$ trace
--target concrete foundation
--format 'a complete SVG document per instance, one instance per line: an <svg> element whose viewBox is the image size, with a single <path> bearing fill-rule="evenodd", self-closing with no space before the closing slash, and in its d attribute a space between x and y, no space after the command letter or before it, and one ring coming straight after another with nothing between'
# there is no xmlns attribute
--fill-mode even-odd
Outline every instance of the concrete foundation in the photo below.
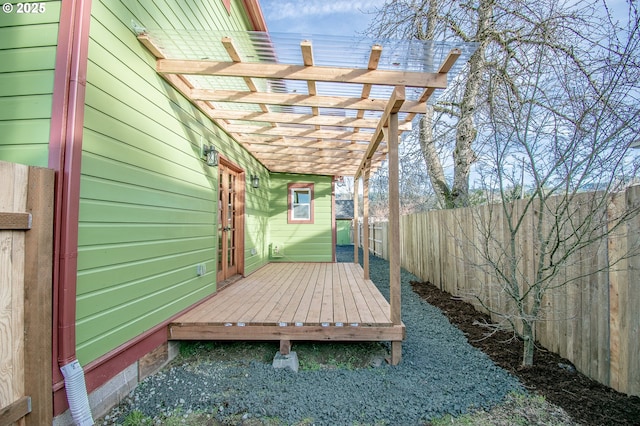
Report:
<svg viewBox="0 0 640 426"><path fill-rule="evenodd" d="M286 355L281 354L279 350L275 355L273 361L273 368L288 368L297 373L299 368L299 363L297 355L295 351L290 352Z"/></svg>
<svg viewBox="0 0 640 426"><path fill-rule="evenodd" d="M138 365L137 362L128 367L102 386L89 394L89 404L94 420L108 413L110 409L120 403L138 384ZM74 424L70 411L68 410L53 419L53 426L70 426Z"/></svg>

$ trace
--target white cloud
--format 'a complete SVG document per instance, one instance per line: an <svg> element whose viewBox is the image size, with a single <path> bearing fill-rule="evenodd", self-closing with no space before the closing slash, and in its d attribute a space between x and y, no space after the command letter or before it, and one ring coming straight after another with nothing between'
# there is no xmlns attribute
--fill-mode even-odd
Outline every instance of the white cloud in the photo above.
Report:
<svg viewBox="0 0 640 426"><path fill-rule="evenodd" d="M340 0L314 0L264 1L261 2L267 20L287 20L315 17L322 17L334 14L358 14L364 11L369 11L384 4L384 0L352 0L348 1Z"/></svg>

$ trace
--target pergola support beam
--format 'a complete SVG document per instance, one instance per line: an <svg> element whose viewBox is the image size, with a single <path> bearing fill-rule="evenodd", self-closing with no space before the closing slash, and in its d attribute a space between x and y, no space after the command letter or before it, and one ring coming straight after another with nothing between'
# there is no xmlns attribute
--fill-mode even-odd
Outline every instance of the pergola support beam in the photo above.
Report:
<svg viewBox="0 0 640 426"><path fill-rule="evenodd" d="M395 326L401 324L400 240L400 214L399 191L399 128L398 115L405 98L404 87L400 86L395 88L379 124L359 167L356 179L362 174L364 186L363 245L364 258L363 262L364 278L369 280L369 239L368 216L369 203L368 196L371 158L384 138L387 138L389 179L389 252L390 274L390 310L391 320ZM397 365L402 359L401 341L392 341L391 356L389 362L393 365Z"/></svg>
<svg viewBox="0 0 640 426"><path fill-rule="evenodd" d="M370 160L367 160L364 167L363 180L363 263L364 279L369 280L370 278L369 263L369 189L370 167Z"/></svg>
<svg viewBox="0 0 640 426"><path fill-rule="evenodd" d="M359 263L359 178L354 177L354 201L353 224L354 252L354 263L357 264Z"/></svg>
<svg viewBox="0 0 640 426"><path fill-rule="evenodd" d="M401 295L400 222L399 183L399 148L398 115L396 112L389 115L388 161L389 179L389 241L390 287L390 306L391 320L394 325L401 325ZM397 341L392 342L391 361L391 365L396 365L400 362L402 353L401 348L402 342Z"/></svg>
<svg viewBox="0 0 640 426"><path fill-rule="evenodd" d="M388 169L389 177L388 181L389 189L389 254L390 268L390 295L391 319L394 324L401 324L401 316L400 269L400 214L399 191L399 148L398 125L398 117L397 113L392 113L389 118L388 163Z"/></svg>
<svg viewBox="0 0 640 426"><path fill-rule="evenodd" d="M387 104L377 127L371 139L365 155L362 160L356 178L361 175L367 162L371 160L372 157L377 150L385 135L384 128L388 126L388 122L390 114L396 114L401 111L402 106L406 99L405 94L405 86L396 86Z"/></svg>

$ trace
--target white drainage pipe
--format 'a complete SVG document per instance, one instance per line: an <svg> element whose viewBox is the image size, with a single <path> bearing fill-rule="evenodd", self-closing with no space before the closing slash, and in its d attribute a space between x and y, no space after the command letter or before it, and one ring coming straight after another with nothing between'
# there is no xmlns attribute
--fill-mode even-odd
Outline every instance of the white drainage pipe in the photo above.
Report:
<svg viewBox="0 0 640 426"><path fill-rule="evenodd" d="M94 425L89 403L88 398L85 381L84 372L78 361L79 360L75 360L70 363L60 367L62 373L64 377L65 388L70 411L74 422L76 426L90 426Z"/></svg>

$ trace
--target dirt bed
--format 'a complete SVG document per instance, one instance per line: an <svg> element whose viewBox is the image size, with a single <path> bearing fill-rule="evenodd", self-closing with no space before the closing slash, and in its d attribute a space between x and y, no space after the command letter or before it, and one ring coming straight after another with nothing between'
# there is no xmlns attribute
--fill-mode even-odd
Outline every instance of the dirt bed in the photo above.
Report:
<svg viewBox="0 0 640 426"><path fill-rule="evenodd" d="M561 407L576 421L586 425L640 425L640 398L624 395L594 381L576 371L570 362L556 354L540 348L536 351L534 366L529 368L521 368L522 342L507 332L499 332L487 338L486 330L476 323L490 320L487 316L476 311L471 304L455 299L449 294L442 291L432 284L412 281L413 290L430 304L438 308L449 318L450 322L461 330L472 345L482 350L497 364L519 378L528 390L542 395L550 402Z"/></svg>

